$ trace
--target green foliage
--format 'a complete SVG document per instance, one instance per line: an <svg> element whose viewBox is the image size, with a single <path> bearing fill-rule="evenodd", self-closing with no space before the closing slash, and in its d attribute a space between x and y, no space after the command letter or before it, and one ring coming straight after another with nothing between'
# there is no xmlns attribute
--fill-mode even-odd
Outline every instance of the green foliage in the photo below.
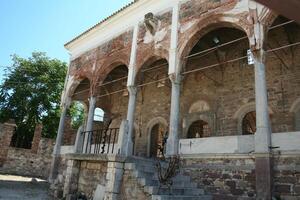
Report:
<svg viewBox="0 0 300 200"><path fill-rule="evenodd" d="M84 105L82 103L75 101L71 104L69 111L69 115L71 116L71 124L73 129L78 129L83 123L85 118L84 111Z"/></svg>
<svg viewBox="0 0 300 200"><path fill-rule="evenodd" d="M30 138L32 138L36 124L41 122L43 125L43 136L52 138L56 136L57 129L60 115L60 101L67 69L67 64L56 59L49 59L45 53L35 52L30 58L26 59L20 57L16 55L12 56L13 64L7 71L7 75L0 89L0 121L4 122L10 119L14 119L17 125L16 134L25 141L31 141Z"/></svg>

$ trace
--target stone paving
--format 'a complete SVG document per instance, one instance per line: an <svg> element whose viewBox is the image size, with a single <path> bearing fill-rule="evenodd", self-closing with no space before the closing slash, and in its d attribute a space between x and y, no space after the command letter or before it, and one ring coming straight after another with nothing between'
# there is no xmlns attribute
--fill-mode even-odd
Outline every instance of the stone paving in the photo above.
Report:
<svg viewBox="0 0 300 200"><path fill-rule="evenodd" d="M48 196L48 192L49 186L47 182L43 180L19 176L3 175L0 174L0 200L48 200L52 199Z"/></svg>

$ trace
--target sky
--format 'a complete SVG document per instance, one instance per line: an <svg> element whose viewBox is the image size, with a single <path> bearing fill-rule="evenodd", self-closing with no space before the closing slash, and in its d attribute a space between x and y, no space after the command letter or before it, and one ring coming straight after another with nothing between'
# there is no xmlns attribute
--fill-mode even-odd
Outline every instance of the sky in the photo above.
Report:
<svg viewBox="0 0 300 200"><path fill-rule="evenodd" d="M64 48L64 44L80 34L117 10L132 1L130 0L0 0L0 81L3 80L4 66L11 66L11 55L16 54L22 57L28 57L35 51L46 52L49 57L59 59L68 63L69 59L68 51Z"/></svg>

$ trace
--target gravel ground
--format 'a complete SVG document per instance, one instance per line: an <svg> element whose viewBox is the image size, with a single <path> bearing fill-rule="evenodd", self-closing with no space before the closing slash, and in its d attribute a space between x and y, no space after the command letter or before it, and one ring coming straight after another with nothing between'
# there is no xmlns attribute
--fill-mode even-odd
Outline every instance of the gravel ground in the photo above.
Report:
<svg viewBox="0 0 300 200"><path fill-rule="evenodd" d="M19 176L3 175L0 174L0 200L48 200L52 199L48 196L48 191L49 187L48 183L42 180Z"/></svg>

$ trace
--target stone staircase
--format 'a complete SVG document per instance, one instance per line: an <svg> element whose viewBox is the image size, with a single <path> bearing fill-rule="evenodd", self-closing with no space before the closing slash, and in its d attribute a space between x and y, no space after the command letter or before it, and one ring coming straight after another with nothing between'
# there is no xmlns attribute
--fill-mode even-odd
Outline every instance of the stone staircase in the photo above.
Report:
<svg viewBox="0 0 300 200"><path fill-rule="evenodd" d="M132 157L127 160L124 168L130 172L132 177L134 177L137 181L137 183L141 185L145 193L151 196L151 200L212 200L212 196L204 195L203 189L197 188L197 184L192 182L190 176L185 176L180 173L171 180L173 180L173 184L170 190L165 185L159 189L159 181L157 173L157 170L155 166L156 161L152 159L148 159L136 157ZM163 163L162 166L163 168L167 166L167 163Z"/></svg>

